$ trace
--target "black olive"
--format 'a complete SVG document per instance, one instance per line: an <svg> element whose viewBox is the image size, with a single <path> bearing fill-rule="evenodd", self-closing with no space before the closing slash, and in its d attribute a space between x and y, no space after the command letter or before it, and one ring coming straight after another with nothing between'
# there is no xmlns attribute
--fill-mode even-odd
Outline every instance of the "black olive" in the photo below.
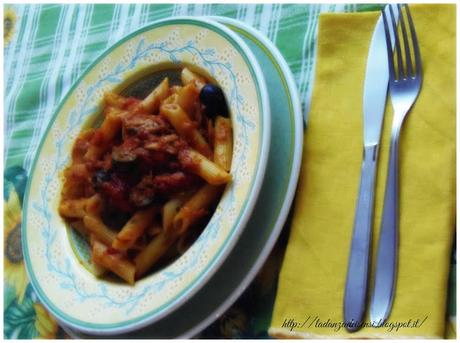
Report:
<svg viewBox="0 0 460 343"><path fill-rule="evenodd" d="M221 88L215 85L210 84L206 84L201 90L199 97L201 102L205 107L205 111L207 116L213 118L218 115L228 117L228 111L226 102L225 97Z"/></svg>
<svg viewBox="0 0 460 343"><path fill-rule="evenodd" d="M101 184L105 182L109 182L111 179L111 173L103 169L101 169L96 171L92 178L93 188L94 186L95 190L98 190Z"/></svg>

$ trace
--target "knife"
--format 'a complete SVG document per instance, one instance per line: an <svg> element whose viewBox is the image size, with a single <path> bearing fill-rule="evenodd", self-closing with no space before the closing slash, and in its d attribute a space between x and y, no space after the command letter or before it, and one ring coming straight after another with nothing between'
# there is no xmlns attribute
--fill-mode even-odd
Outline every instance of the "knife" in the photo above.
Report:
<svg viewBox="0 0 460 343"><path fill-rule="evenodd" d="M364 85L363 107L364 137L364 146L360 185L356 206L354 224L344 296L343 313L345 326L349 332L357 331L362 323L366 307L368 280L369 257L373 217L376 170L384 111L386 101L389 77L385 35L382 16L380 16L374 30L369 50Z"/></svg>

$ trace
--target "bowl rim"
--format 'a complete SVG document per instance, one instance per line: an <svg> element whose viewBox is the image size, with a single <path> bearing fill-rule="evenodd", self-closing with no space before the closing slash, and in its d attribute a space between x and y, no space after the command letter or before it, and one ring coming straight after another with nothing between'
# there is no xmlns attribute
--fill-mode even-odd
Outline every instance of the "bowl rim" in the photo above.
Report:
<svg viewBox="0 0 460 343"><path fill-rule="evenodd" d="M240 212L240 219L236 218L233 224L233 228L219 250L200 274L177 295L173 297L170 301L155 309L142 314L132 319L109 324L94 324L77 320L63 313L60 309L54 308L54 303L49 299L41 288L39 283L36 279L31 265L27 240L27 233L28 213L30 206L29 198L30 194L32 177L30 177L25 193L24 210L22 214L22 246L27 274L31 284L42 304L61 322L75 329L90 333L109 334L124 333L138 329L161 319L182 305L188 298L192 296L202 288L223 263L235 246L251 215L260 191L266 170L270 145L271 119L267 88L263 74L259 64L253 53L240 37L225 26L212 20L187 16L178 16L155 21L139 29L128 34L102 52L85 70L69 89L54 112L38 146L32 166L30 176L34 174L45 142L65 102L88 73L106 56L117 47L132 38L144 32L172 24L188 24L200 26L204 26L222 36L238 50L248 67L252 71L259 99L261 125L260 136L260 148L256 170L246 198L246 204Z"/></svg>

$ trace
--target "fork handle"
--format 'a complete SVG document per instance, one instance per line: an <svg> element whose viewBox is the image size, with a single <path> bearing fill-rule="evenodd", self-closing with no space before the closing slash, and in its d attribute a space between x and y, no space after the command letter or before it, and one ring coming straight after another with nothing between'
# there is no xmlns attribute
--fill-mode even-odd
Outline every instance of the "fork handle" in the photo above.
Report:
<svg viewBox="0 0 460 343"><path fill-rule="evenodd" d="M361 173L361 177L358 197L356 207L353 234L351 244L344 298L344 319L345 325L348 331L355 331L359 329L364 317L367 293L368 277L369 255L374 203L374 193L378 148L378 144L365 146Z"/></svg>
<svg viewBox="0 0 460 343"><path fill-rule="evenodd" d="M397 255L399 220L399 179L398 175L399 141L399 129L391 141L390 152L389 167L388 171L385 194L383 213L380 231L375 277L375 282L371 302L370 316L374 326L381 326L388 317L391 311L394 295L397 266Z"/></svg>

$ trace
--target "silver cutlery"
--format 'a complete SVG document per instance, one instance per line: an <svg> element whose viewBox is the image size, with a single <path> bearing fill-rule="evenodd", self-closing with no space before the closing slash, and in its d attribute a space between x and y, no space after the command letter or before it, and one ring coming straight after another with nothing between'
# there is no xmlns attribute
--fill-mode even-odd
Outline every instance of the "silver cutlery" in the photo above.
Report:
<svg viewBox="0 0 460 343"><path fill-rule="evenodd" d="M404 120L415 101L420 91L422 80L422 67L418 42L414 26L408 5L397 5L397 13L390 7L389 16L383 11L382 13L385 31L390 79L389 86L394 115L391 134L390 153L383 212L378 248L375 281L371 302L370 315L372 323L376 326L382 325L391 312L395 290L398 259L399 202L399 182L398 178L399 166L399 144L400 134ZM391 36L395 37L396 63L395 64L391 42ZM402 42L397 33L398 15L401 30ZM400 46L404 46L404 52Z"/></svg>
<svg viewBox="0 0 460 343"><path fill-rule="evenodd" d="M354 224L344 296L343 312L344 320L349 331L357 331L363 319L366 307L368 278L369 255L373 217L375 179L382 124L385 107L388 85L388 66L384 26L382 16L380 16L375 27L370 46L367 62L364 86L363 107L364 131L364 146L360 185L356 206Z"/></svg>

